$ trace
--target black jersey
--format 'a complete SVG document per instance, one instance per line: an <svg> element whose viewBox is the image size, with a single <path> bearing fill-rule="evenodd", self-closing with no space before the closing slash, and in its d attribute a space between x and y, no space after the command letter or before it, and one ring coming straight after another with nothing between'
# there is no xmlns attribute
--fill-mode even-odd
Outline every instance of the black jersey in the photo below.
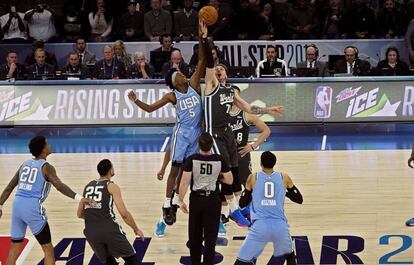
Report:
<svg viewBox="0 0 414 265"><path fill-rule="evenodd" d="M92 199L97 203L94 206L90 205L85 205L85 224L86 228L91 227L89 228L96 227L98 228L105 223L109 222L114 223L115 221L115 214L113 210L113 199L111 195L108 190L108 186L112 181L105 179L101 180L97 179L99 180L94 180L87 184L84 190L83 197Z"/></svg>
<svg viewBox="0 0 414 265"><path fill-rule="evenodd" d="M229 122L230 120L230 126L238 143L238 147L247 145L249 134L249 125L246 119L246 113L242 110L241 109L236 113L230 113Z"/></svg>
<svg viewBox="0 0 414 265"><path fill-rule="evenodd" d="M234 90L233 85L229 84L223 85L219 84L215 89L210 95L205 95L204 114L206 131L212 134L213 129L219 128L225 128L229 126L229 114L233 103L234 97Z"/></svg>

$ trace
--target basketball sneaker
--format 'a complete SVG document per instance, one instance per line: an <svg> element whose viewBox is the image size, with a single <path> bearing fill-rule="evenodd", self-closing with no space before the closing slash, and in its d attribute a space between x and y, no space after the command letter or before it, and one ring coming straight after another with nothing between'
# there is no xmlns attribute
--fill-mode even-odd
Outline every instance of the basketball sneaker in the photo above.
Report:
<svg viewBox="0 0 414 265"><path fill-rule="evenodd" d="M238 226L243 227L247 227L251 224L250 223L243 215L240 209L239 208L234 211L230 213L230 219L234 221Z"/></svg>
<svg viewBox="0 0 414 265"><path fill-rule="evenodd" d="M160 238L165 236L165 232L166 224L163 222L159 221L156 225L155 236Z"/></svg>
<svg viewBox="0 0 414 265"><path fill-rule="evenodd" d="M406 226L414 226L414 218L412 218L406 221Z"/></svg>
<svg viewBox="0 0 414 265"><path fill-rule="evenodd" d="M218 236L226 236L227 234L226 228L225 228L223 223L220 219L219 231L218 232Z"/></svg>
<svg viewBox="0 0 414 265"><path fill-rule="evenodd" d="M162 207L163 217L165 224L169 225L173 225L175 221L175 216L173 212L173 207Z"/></svg>

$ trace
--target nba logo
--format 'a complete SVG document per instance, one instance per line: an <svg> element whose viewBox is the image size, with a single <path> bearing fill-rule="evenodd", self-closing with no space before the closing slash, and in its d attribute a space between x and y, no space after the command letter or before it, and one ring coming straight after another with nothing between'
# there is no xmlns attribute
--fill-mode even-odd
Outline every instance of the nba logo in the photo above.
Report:
<svg viewBox="0 0 414 265"><path fill-rule="evenodd" d="M326 118L330 118L331 114L332 91L332 88L327 86L320 86L316 88L315 98L314 113L314 117L318 119Z"/></svg>

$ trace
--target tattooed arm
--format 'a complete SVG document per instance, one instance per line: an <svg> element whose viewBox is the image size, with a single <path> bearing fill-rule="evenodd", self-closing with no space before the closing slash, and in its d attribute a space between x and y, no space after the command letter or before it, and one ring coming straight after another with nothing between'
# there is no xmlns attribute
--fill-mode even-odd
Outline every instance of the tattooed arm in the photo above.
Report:
<svg viewBox="0 0 414 265"><path fill-rule="evenodd" d="M258 115L264 114L279 115L283 114L284 110L283 106L261 107L253 105L253 106L248 103L236 93L235 93L234 97L234 101L237 106L238 107L248 113Z"/></svg>

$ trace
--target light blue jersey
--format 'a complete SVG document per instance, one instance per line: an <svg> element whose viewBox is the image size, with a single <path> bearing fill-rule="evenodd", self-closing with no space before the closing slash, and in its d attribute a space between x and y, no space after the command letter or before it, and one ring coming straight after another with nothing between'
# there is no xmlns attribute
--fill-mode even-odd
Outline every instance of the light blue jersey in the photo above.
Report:
<svg viewBox="0 0 414 265"><path fill-rule="evenodd" d="M198 138L201 133L201 121L203 113L201 96L196 91L196 90L189 86L187 92L188 93L182 93L176 90L174 92L177 101L175 106L176 110L176 125L174 126L171 145L171 159L173 162L182 163L188 157L193 154L198 152Z"/></svg>
<svg viewBox="0 0 414 265"><path fill-rule="evenodd" d="M179 123L181 127L190 128L201 128L202 111L202 102L201 97L190 85L186 93L182 93L177 90L173 91L176 97L176 103L175 107L176 107L177 124Z"/></svg>
<svg viewBox="0 0 414 265"><path fill-rule="evenodd" d="M279 172L275 172L269 176L262 172L257 172L257 178L252 194L251 214L252 220L269 219L279 219L287 221L284 211L284 204L286 191L281 174Z"/></svg>
<svg viewBox="0 0 414 265"><path fill-rule="evenodd" d="M45 200L49 194L51 183L47 182L42 172L42 166L47 162L42 159L37 160L33 159L29 159L22 164L19 170L19 178L16 195L17 196L32 198L37 198L41 204Z"/></svg>
<svg viewBox="0 0 414 265"><path fill-rule="evenodd" d="M33 159L29 159L22 164L19 170L19 177L16 195L13 203L11 237L14 240L19 240L24 238L28 226L30 228L35 236L42 231L47 222L47 218L45 210L42 206L42 204L49 194L51 184L47 182L42 172L42 168L46 161L42 159L37 160Z"/></svg>
<svg viewBox="0 0 414 265"><path fill-rule="evenodd" d="M284 211L284 203L286 190L280 172L275 172L269 176L262 172L258 172L255 186L253 187L251 207L252 226L250 227L249 232L239 251L237 259L244 262L255 264L255 261L260 255L268 243L273 243L273 257L283 256L292 253L293 249L292 240L289 231L289 226Z"/></svg>

